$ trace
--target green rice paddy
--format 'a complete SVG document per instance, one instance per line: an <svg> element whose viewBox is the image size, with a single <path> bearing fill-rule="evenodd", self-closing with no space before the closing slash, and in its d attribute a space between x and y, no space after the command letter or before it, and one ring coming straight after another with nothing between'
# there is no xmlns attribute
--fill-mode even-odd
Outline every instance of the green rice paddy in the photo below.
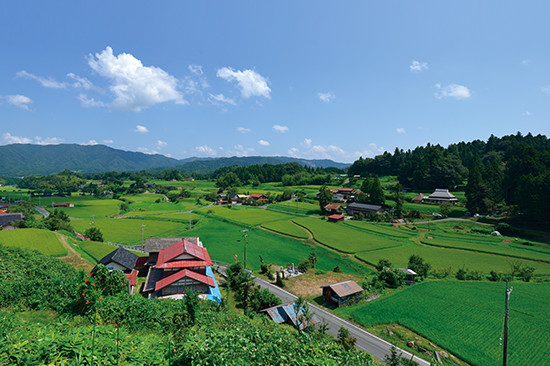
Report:
<svg viewBox="0 0 550 366"><path fill-rule="evenodd" d="M61 243L54 232L40 229L26 228L28 229L4 230L0 231L0 244L27 249L36 250L44 254L58 257L67 255L68 253L64 246Z"/></svg>

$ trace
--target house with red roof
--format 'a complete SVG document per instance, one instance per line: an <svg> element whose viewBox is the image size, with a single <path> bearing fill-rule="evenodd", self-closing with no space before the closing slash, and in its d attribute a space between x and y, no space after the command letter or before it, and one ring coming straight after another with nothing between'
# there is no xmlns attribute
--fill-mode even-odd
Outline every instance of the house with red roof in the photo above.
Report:
<svg viewBox="0 0 550 366"><path fill-rule="evenodd" d="M255 201L267 201L267 196L263 195L265 194L258 193L254 193L249 196L249 199L251 199Z"/></svg>
<svg viewBox="0 0 550 366"><path fill-rule="evenodd" d="M211 269L212 263L207 250L196 236L191 238L152 238L147 240L145 248L149 253L149 270L144 288L144 292L149 294L149 298L158 298L169 297L178 298L184 295L185 291L191 290L199 293L199 296L214 300L222 299Z"/></svg>

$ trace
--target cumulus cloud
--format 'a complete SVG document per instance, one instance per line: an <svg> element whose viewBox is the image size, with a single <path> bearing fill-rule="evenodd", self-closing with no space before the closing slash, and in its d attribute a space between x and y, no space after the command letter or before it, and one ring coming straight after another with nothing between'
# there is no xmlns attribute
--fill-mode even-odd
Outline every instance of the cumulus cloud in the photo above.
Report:
<svg viewBox="0 0 550 366"><path fill-rule="evenodd" d="M37 137L34 138L34 143L40 145L45 145L60 144L64 142L64 139L62 138L54 137L50 137L42 138L37 136Z"/></svg>
<svg viewBox="0 0 550 366"><path fill-rule="evenodd" d="M253 96L261 96L269 99L271 90L268 85L268 80L258 73L249 69L243 71L239 70L233 70L232 68L224 67L217 70L217 76L229 82L236 82L241 90L241 95L245 98L249 98Z"/></svg>
<svg viewBox="0 0 550 366"><path fill-rule="evenodd" d="M149 132L149 130L144 126L140 125L136 125L136 127L133 131L137 133L141 133L144 134Z"/></svg>
<svg viewBox="0 0 550 366"><path fill-rule="evenodd" d="M191 64L193 65L188 65L188 69L191 73L199 75L202 75L203 73L202 67L203 66L199 65Z"/></svg>
<svg viewBox="0 0 550 366"><path fill-rule="evenodd" d="M318 95L319 99L322 101L327 103L331 101L336 97L334 93L330 92L326 92L326 93L319 92Z"/></svg>
<svg viewBox="0 0 550 366"><path fill-rule="evenodd" d="M308 138L305 138L303 144L305 146L308 148L311 146L312 142L312 140Z"/></svg>
<svg viewBox="0 0 550 366"><path fill-rule="evenodd" d="M157 140L157 146L159 149L163 147L167 146L167 142L159 140Z"/></svg>
<svg viewBox="0 0 550 366"><path fill-rule="evenodd" d="M62 89L67 87L67 84L63 82L59 82L55 80L52 78L46 78L35 75L28 72L24 70L23 70L16 73L16 76L19 77L31 79L39 82L42 86L47 88Z"/></svg>
<svg viewBox="0 0 550 366"><path fill-rule="evenodd" d="M115 108L139 111L144 108L160 103L172 101L178 104L185 104L187 103L181 94L177 89L178 80L160 68L153 66L144 66L140 60L136 58L131 54L123 53L115 56L111 47L108 47L100 53L89 56L88 65L99 75L109 80L111 84L109 88L115 97L111 105Z"/></svg>
<svg viewBox="0 0 550 366"><path fill-rule="evenodd" d="M299 153L300 153L299 149L295 147L293 147L289 149L287 153L292 157L299 157Z"/></svg>
<svg viewBox="0 0 550 366"><path fill-rule="evenodd" d="M40 145L59 144L65 141L64 139L57 137L48 137L44 138L37 136L32 139L27 137L17 136L12 135L8 132L2 134L2 142L5 144L30 144L32 143Z"/></svg>
<svg viewBox="0 0 550 366"><path fill-rule="evenodd" d="M228 156L248 156L252 153L254 152L254 148L247 148L240 144L238 144L233 146L233 150L230 149L224 152Z"/></svg>
<svg viewBox="0 0 550 366"><path fill-rule="evenodd" d="M68 73L67 76L68 77L74 80L72 84L72 87L77 88L81 88L87 90L93 89L95 88L92 82L87 79L88 78L81 77L72 73Z"/></svg>
<svg viewBox="0 0 550 366"><path fill-rule="evenodd" d="M258 142L259 145L264 146L269 146L270 144L269 142L264 140L260 139Z"/></svg>
<svg viewBox="0 0 550 366"><path fill-rule="evenodd" d="M429 68L428 65L426 62L420 62L414 59L409 67L409 68L411 72L419 72L430 69Z"/></svg>
<svg viewBox="0 0 550 366"><path fill-rule="evenodd" d="M95 100L94 98L90 98L85 94L79 94L78 98L80 101L82 106L85 107L101 107L105 106L105 103L101 101Z"/></svg>
<svg viewBox="0 0 550 366"><path fill-rule="evenodd" d="M28 105L33 102L32 101L29 97L22 95L17 94L15 95L10 95L0 96L0 99L4 99L9 104L25 110L29 110L29 106Z"/></svg>
<svg viewBox="0 0 550 366"><path fill-rule="evenodd" d="M215 150L206 145L202 145L202 146L195 147L196 153L197 151L200 155L207 156L214 156L217 154Z"/></svg>
<svg viewBox="0 0 550 366"><path fill-rule="evenodd" d="M240 133L245 134L251 132L251 129L249 128L242 127L238 127L236 130Z"/></svg>
<svg viewBox="0 0 550 366"><path fill-rule="evenodd" d="M396 132L399 133L403 134L406 133L405 129L403 128L396 128Z"/></svg>
<svg viewBox="0 0 550 366"><path fill-rule="evenodd" d="M98 145L99 143L95 140L92 139L87 142L83 143L83 145Z"/></svg>
<svg viewBox="0 0 550 366"><path fill-rule="evenodd" d="M456 84L450 84L446 86L441 86L441 84L436 84L435 86L438 91L434 94L436 98L441 99L451 97L457 99L466 99L471 97L471 93L469 89L465 86Z"/></svg>
<svg viewBox="0 0 550 366"><path fill-rule="evenodd" d="M277 125L273 125L272 128L276 131L282 133L284 133L288 131L288 127L287 126Z"/></svg>
<svg viewBox="0 0 550 366"><path fill-rule="evenodd" d="M209 95L209 100L214 104L221 104L225 103L233 105L236 105L236 103L234 99L228 98L221 94L222 93L216 95L210 94Z"/></svg>

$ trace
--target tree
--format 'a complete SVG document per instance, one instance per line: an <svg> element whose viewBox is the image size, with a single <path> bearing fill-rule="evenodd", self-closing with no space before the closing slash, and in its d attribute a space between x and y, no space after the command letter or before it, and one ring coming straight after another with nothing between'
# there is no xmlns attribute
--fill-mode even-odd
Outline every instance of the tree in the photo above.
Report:
<svg viewBox="0 0 550 366"><path fill-rule="evenodd" d="M377 205L383 205L385 202L385 195L380 183L378 176L375 176L374 181L373 180L371 191L369 197L369 203Z"/></svg>
<svg viewBox="0 0 550 366"><path fill-rule="evenodd" d="M349 350L353 349L357 341L357 338L353 337L352 338L348 329L342 326L339 329L337 338L339 343L345 348L343 349Z"/></svg>
<svg viewBox="0 0 550 366"><path fill-rule="evenodd" d="M384 270L385 269L391 269L392 265L390 261L386 259L380 259L378 262L378 264L376 266L377 271L380 272Z"/></svg>
<svg viewBox="0 0 550 366"><path fill-rule="evenodd" d="M311 267L311 268L315 268L315 264L317 263L318 259L318 257L316 253L312 251L309 256L308 259L310 263Z"/></svg>
<svg viewBox="0 0 550 366"><path fill-rule="evenodd" d="M408 268L412 270L418 274L421 278L425 278L427 275L431 266L429 263L425 262L424 261L420 256L416 255L413 254L409 259L408 266Z"/></svg>
<svg viewBox="0 0 550 366"><path fill-rule="evenodd" d="M228 173L221 175L218 179L215 185L222 189L225 189L229 187L238 187L242 185L241 181L237 175L233 172L228 172Z"/></svg>
<svg viewBox="0 0 550 366"><path fill-rule="evenodd" d="M306 300L300 296L295 300L293 306L296 316L296 322L293 326L299 331L304 331L314 325L313 320L314 313L309 309L309 306Z"/></svg>
<svg viewBox="0 0 550 366"><path fill-rule="evenodd" d="M447 216L450 214L451 210L451 204L448 202L441 202L439 206L439 210L442 215Z"/></svg>
<svg viewBox="0 0 550 366"><path fill-rule="evenodd" d="M100 229L96 227L91 227L86 230L85 229L84 236L86 237L93 241L101 242L105 241L104 240L102 233Z"/></svg>
<svg viewBox="0 0 550 366"><path fill-rule="evenodd" d="M397 184L395 188L395 193L393 199L394 197L395 204L394 217L398 218L402 218L403 216L403 206L404 200L402 190L403 189L401 185Z"/></svg>
<svg viewBox="0 0 550 366"><path fill-rule="evenodd" d="M320 209L322 213L325 213L326 211L324 207L328 204L332 202L332 195L330 191L326 186L327 185L322 185L319 191L319 201Z"/></svg>

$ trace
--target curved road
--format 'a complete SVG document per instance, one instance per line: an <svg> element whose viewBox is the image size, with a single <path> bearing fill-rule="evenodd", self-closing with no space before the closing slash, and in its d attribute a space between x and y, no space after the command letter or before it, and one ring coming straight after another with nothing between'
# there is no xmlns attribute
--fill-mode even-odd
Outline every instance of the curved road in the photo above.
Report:
<svg viewBox="0 0 550 366"><path fill-rule="evenodd" d="M356 347L371 354L371 355L380 360L384 360L385 355L390 355L390 351L392 344L381 338L339 317L320 307L308 302L309 307L321 321L327 323L329 327L328 333L332 335L337 336L340 327L344 327L349 330L351 336L357 338ZM266 288L271 292L278 297L285 303L295 302L297 296L261 278L254 277L255 283L261 287ZM396 347L398 351L402 353L402 357L416 361L420 366L429 366L430 363L402 349ZM224 272L226 267L218 266L218 269Z"/></svg>
<svg viewBox="0 0 550 366"><path fill-rule="evenodd" d="M51 214L46 210L38 206L33 207L46 218Z"/></svg>

